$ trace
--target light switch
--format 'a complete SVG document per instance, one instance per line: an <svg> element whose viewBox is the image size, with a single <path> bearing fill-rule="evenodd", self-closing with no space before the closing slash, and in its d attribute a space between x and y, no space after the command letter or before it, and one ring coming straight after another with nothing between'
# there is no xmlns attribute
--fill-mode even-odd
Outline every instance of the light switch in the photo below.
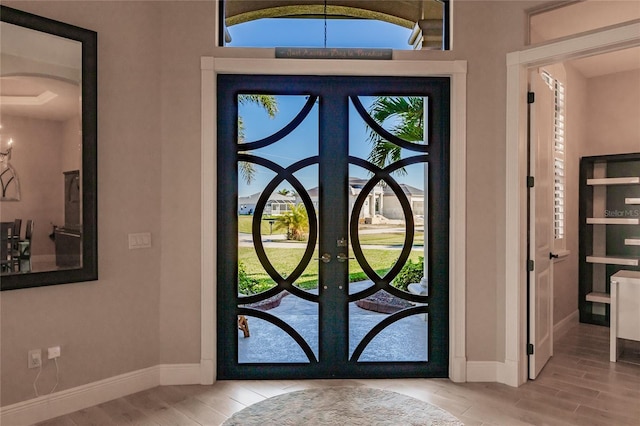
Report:
<svg viewBox="0 0 640 426"><path fill-rule="evenodd" d="M128 239L129 249L136 249L147 248L151 247L151 235L148 231L144 233L136 233L128 234Z"/></svg>

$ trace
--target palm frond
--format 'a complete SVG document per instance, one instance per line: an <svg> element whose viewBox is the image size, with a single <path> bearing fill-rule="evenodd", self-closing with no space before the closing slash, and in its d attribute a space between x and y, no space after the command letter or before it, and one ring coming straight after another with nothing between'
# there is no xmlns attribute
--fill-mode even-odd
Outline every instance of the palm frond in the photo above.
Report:
<svg viewBox="0 0 640 426"><path fill-rule="evenodd" d="M247 184L251 184L255 177L256 171L254 165L251 163L243 161L238 162L238 167L240 174L243 179Z"/></svg>
<svg viewBox="0 0 640 426"><path fill-rule="evenodd" d="M274 118L278 111L278 107L276 97L272 95L246 94L238 95L238 100L239 104L255 103L264 109L268 114L270 118Z"/></svg>
<svg viewBox="0 0 640 426"><path fill-rule="evenodd" d="M274 118L278 111L277 100L275 96L271 95L242 94L237 96L239 104L254 103L260 106L266 111L270 118ZM251 184L255 178L256 172L254 165L252 163L240 161L238 164L240 175L247 184ZM242 144L245 143L245 126L243 118L239 115L237 124L238 132L238 144Z"/></svg>
<svg viewBox="0 0 640 426"><path fill-rule="evenodd" d="M423 115L424 111L424 102L422 97L397 97L381 96L374 101L368 111L372 118L381 125L389 124L389 131L400 138L410 142L418 142L424 139ZM384 167L401 159L401 148L383 138L367 125L367 139L372 145L372 149L368 157L369 161L379 167ZM407 173L405 168L396 170L395 174L403 175Z"/></svg>

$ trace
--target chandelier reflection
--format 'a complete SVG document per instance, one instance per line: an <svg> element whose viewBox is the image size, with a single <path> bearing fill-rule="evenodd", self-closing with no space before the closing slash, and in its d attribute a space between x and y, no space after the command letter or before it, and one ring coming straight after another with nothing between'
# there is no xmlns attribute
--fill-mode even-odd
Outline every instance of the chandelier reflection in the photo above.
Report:
<svg viewBox="0 0 640 426"><path fill-rule="evenodd" d="M6 144L7 148L3 151L0 151L0 201L20 201L20 189L19 180L16 172L10 162L14 143L13 138L8 138ZM0 146L4 145L4 137L0 133ZM2 129L2 125L0 125L0 129Z"/></svg>

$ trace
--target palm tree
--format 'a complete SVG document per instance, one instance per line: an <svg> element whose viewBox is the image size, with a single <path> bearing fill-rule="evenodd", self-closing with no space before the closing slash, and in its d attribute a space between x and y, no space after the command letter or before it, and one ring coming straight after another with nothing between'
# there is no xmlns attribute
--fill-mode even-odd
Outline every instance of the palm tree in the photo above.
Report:
<svg viewBox="0 0 640 426"><path fill-rule="evenodd" d="M369 109L369 113L376 122L383 124L386 120L394 123L390 130L391 133L405 140L412 142L419 142L424 140L424 123L423 125L424 106L423 97L393 97L383 96L377 98ZM383 138L369 127L368 132L368 139L373 145L367 160L382 168L401 159L401 148ZM406 174L405 169L398 169L395 173Z"/></svg>
<svg viewBox="0 0 640 426"><path fill-rule="evenodd" d="M291 203L288 210L275 218L275 229L286 229L287 233L287 239L301 241L305 239L305 234L308 230L309 227L308 222L308 217L305 206L302 204L295 205Z"/></svg>
<svg viewBox="0 0 640 426"><path fill-rule="evenodd" d="M284 188L277 191L278 194L283 196L287 196L291 194L291 191L288 189L286 188Z"/></svg>
<svg viewBox="0 0 640 426"><path fill-rule="evenodd" d="M250 103L257 104L265 110L271 119L274 118L278 111L277 100L275 96L271 95L242 94L237 96L239 105ZM251 184L255 176L255 169L252 163L244 162L239 162L239 170L241 175L247 184ZM238 143L240 144L245 143L245 130L243 118L239 116L238 119Z"/></svg>

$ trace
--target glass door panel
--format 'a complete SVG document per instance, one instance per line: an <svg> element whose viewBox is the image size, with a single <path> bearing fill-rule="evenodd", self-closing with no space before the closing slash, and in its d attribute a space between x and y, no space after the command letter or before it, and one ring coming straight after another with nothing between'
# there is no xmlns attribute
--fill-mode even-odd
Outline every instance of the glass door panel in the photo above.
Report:
<svg viewBox="0 0 640 426"><path fill-rule="evenodd" d="M308 96L273 95L261 93L245 93L237 96L238 116L238 217L238 307L244 309L238 318L237 349L238 363L307 363L318 358L319 315L317 299L318 268L311 256L317 253L316 196L312 199L308 193L318 190L318 166L309 158L316 158L318 153L318 105Z"/></svg>
<svg viewBox="0 0 640 426"><path fill-rule="evenodd" d="M349 144L350 165L349 170L350 223L352 251L356 253L356 268L350 271L349 347L351 360L362 362L428 361L427 341L428 331L427 313L417 311L420 306L429 306L426 299L428 273L425 269L424 221L428 170L427 158L420 151L428 138L424 125L426 113L423 109L429 99L418 96L378 96L374 97L351 97ZM364 270L363 274L356 274L356 269Z"/></svg>

